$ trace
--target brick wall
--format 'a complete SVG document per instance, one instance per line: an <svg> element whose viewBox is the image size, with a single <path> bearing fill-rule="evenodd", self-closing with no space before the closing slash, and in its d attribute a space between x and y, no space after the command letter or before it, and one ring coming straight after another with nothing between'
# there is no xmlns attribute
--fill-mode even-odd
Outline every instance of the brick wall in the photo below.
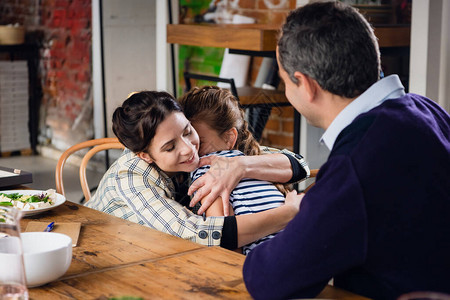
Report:
<svg viewBox="0 0 450 300"><path fill-rule="evenodd" d="M43 90L43 96L40 115L40 144L50 143L58 149L66 149L72 144L93 137L92 124L91 65L91 0L0 0L0 20L2 24L19 23L26 26L28 39L38 39L41 46L41 68L40 73ZM295 0L271 0L266 2L278 6L273 8L267 6L265 0L239 0L239 7L235 13L255 18L258 23L281 24L289 10L295 7ZM262 144L283 148L292 148L293 132L293 108L274 108L263 135ZM261 60L255 57L248 81L251 85L256 78Z"/></svg>
<svg viewBox="0 0 450 300"><path fill-rule="evenodd" d="M235 10L238 14L254 18L257 22L263 24L274 24L281 25L284 21L286 16L290 10L296 7L296 0L270 0L266 1L262 0L239 0L239 8ZM266 6L268 5L272 5L271 7Z"/></svg>
<svg viewBox="0 0 450 300"><path fill-rule="evenodd" d="M0 19L2 24L19 23L26 27L28 41L35 40L40 44L41 52L40 76L43 92L40 115L40 144L50 143L58 149L65 149L73 144L93 136L92 125L91 66L91 0L0 0Z"/></svg>
<svg viewBox="0 0 450 300"><path fill-rule="evenodd" d="M294 113L293 107L274 107L262 135L261 144L279 148L285 148L293 150ZM272 0L268 1L260 0L239 0L239 9L236 11L238 14L254 18L258 24L273 24L281 26L284 22L288 12L296 7L296 0L290 0L285 1L279 0ZM262 59L262 58L255 57L252 62L250 73L249 84L253 85L256 79ZM266 2L273 5L273 7L267 7Z"/></svg>

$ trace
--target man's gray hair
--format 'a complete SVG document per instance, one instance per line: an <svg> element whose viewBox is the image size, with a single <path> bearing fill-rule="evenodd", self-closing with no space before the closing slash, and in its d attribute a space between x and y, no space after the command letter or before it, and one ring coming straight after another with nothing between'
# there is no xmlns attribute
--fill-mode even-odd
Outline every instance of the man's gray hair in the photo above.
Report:
<svg viewBox="0 0 450 300"><path fill-rule="evenodd" d="M364 17L354 8L339 2L319 2L306 5L291 12L281 30L278 45L279 61L293 82L297 83L294 73L298 71L316 80L321 88L337 95L352 98L361 94L374 83L379 80L381 71L379 47L373 29Z"/></svg>

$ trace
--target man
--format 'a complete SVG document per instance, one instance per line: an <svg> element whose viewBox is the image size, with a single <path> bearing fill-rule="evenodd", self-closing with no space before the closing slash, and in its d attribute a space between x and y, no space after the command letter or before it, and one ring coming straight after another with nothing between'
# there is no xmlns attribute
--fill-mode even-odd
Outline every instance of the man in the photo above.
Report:
<svg viewBox="0 0 450 300"><path fill-rule="evenodd" d="M380 80L380 55L376 38L370 25L356 10L339 2L319 3L310 4L291 12L282 28L277 50L277 56L281 78L285 81L287 99L313 125L326 130L321 140L331 151L329 158L319 171L315 185L303 198L299 212L283 231L271 240L255 248L246 258L243 273L247 288L254 298L280 299L316 296L333 277L335 286L375 299L395 299L403 293L422 290L450 293L450 116L434 102L419 95L406 94L396 74Z"/></svg>

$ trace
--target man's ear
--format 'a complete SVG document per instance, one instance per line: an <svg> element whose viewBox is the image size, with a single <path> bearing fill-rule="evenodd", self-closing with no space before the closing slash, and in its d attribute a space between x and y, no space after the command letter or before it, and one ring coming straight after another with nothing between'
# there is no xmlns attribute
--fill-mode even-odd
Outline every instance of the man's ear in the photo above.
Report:
<svg viewBox="0 0 450 300"><path fill-rule="evenodd" d="M235 145L237 138L238 134L237 129L233 127L224 133L224 140L229 150L233 149Z"/></svg>
<svg viewBox="0 0 450 300"><path fill-rule="evenodd" d="M298 71L294 72L294 76L298 81L297 85L301 88L303 89L306 94L307 98L305 98L309 101L312 101L315 97L317 92L318 86L319 88L317 81L306 75Z"/></svg>
<svg viewBox="0 0 450 300"><path fill-rule="evenodd" d="M147 152L141 152L137 153L137 156L148 163L149 164L153 163L153 160Z"/></svg>

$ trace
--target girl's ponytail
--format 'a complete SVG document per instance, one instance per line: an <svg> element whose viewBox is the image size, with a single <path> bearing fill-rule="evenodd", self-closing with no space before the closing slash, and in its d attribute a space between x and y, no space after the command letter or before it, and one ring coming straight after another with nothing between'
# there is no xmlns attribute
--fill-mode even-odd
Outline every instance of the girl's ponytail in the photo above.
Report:
<svg viewBox="0 0 450 300"><path fill-rule="evenodd" d="M246 155L257 155L261 154L260 146L259 144L253 136L248 127L248 123L244 118L244 113L241 108L242 119L243 121L241 128L238 128L238 137L236 143L236 149L240 150L242 152Z"/></svg>

